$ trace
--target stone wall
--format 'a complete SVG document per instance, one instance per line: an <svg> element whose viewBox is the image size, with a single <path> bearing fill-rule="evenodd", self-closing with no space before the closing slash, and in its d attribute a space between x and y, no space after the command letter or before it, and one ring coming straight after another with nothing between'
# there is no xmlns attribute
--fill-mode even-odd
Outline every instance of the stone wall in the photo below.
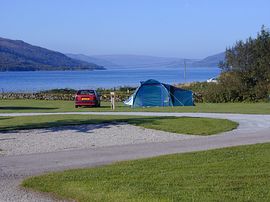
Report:
<svg viewBox="0 0 270 202"><path fill-rule="evenodd" d="M62 94L56 93L58 94L40 93L0 93L0 99L12 100L17 99L25 99L44 100L67 100L71 101L75 99L75 95L73 94ZM130 95L131 94L125 93L117 93L116 91L116 100L117 102L121 102L127 99ZM101 95L101 100L104 101L110 101L110 95L109 93L105 93Z"/></svg>

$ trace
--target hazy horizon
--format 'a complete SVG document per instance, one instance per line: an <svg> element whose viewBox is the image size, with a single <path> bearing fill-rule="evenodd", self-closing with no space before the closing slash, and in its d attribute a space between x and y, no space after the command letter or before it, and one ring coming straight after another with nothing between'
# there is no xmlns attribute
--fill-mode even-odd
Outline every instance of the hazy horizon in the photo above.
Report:
<svg viewBox="0 0 270 202"><path fill-rule="evenodd" d="M88 1L84 0L77 1L51 0L44 1L24 0L10 0L1 3L0 12L1 24L0 37L24 41L28 43L64 53L81 54L92 56L97 55L141 55L163 57L201 59L211 55L217 54L225 51L226 47L232 46L238 40L244 40L250 36L255 37L262 25L270 28L270 2L266 0L251 1L247 0L232 1L234 0L221 1L207 0L203 1L189 0L179 1L175 0L163 1L159 0L137 1L117 0L113 1L97 0Z"/></svg>

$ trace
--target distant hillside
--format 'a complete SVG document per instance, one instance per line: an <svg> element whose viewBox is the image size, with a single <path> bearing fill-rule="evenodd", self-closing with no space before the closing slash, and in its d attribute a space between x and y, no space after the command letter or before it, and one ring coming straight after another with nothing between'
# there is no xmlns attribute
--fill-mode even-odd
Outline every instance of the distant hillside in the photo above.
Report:
<svg viewBox="0 0 270 202"><path fill-rule="evenodd" d="M101 59L112 62L112 63L116 64L121 67L132 68L151 68L156 67L154 68L162 67L166 67L174 65L179 62L180 59L176 58L158 57L153 56L137 55L98 55L94 56L91 56L100 59Z"/></svg>
<svg viewBox="0 0 270 202"><path fill-rule="evenodd" d="M115 64L109 61L108 61L105 59L100 58L92 56L88 56L83 54L72 54L69 53L65 55L67 56L74 59L83 61L91 63L93 63L106 67L121 67L117 64Z"/></svg>
<svg viewBox="0 0 270 202"><path fill-rule="evenodd" d="M184 66L184 59L188 67L218 67L219 62L224 59L224 53L220 53L212 56L207 57L203 59L188 59L169 57L159 57L139 55L100 55L88 56L80 54L67 54L69 57L80 60L88 62L92 62L105 67L109 69L122 68L130 68L128 69L137 68L178 68Z"/></svg>
<svg viewBox="0 0 270 202"><path fill-rule="evenodd" d="M89 56L78 54L67 54L69 57L80 60L89 62L93 62L99 65L101 65L109 69L120 68L170 68L179 67L179 65L183 65L184 61L185 60L180 58L166 57L145 56L143 55L99 55ZM190 59L186 59L186 63L189 64L196 61L198 60Z"/></svg>
<svg viewBox="0 0 270 202"><path fill-rule="evenodd" d="M86 62L81 61L70 58L63 54L59 52L52 51L41 47L31 45L23 41L17 40L13 40L2 38L0 36L0 71L27 71L50 70L95 70L104 69L103 67L92 63Z"/></svg>
<svg viewBox="0 0 270 202"><path fill-rule="evenodd" d="M225 57L225 52L224 52L210 56L207 57L203 59L192 63L191 66L194 67L218 67L218 65L220 61L224 61Z"/></svg>

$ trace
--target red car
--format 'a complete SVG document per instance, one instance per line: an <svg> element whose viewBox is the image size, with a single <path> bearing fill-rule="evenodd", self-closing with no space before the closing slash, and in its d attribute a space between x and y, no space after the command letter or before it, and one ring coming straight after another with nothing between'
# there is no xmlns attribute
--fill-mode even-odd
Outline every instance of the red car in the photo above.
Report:
<svg viewBox="0 0 270 202"><path fill-rule="evenodd" d="M75 107L77 108L83 106L91 106L100 107L100 97L96 91L94 90L78 90L75 96Z"/></svg>

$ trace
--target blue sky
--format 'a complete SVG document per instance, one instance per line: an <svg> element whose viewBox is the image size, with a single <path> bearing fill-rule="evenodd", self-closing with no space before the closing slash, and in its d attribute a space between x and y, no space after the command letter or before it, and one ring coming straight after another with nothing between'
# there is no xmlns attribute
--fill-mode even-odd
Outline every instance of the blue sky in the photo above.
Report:
<svg viewBox="0 0 270 202"><path fill-rule="evenodd" d="M66 53L81 53L89 55L110 54L133 54L142 55L165 56L188 58L201 58L224 51L226 47L234 44L236 40L245 39L250 36L255 36L263 24L270 28L270 0L264 0L143 0L0 0L0 36L13 39L21 39L29 43Z"/></svg>

